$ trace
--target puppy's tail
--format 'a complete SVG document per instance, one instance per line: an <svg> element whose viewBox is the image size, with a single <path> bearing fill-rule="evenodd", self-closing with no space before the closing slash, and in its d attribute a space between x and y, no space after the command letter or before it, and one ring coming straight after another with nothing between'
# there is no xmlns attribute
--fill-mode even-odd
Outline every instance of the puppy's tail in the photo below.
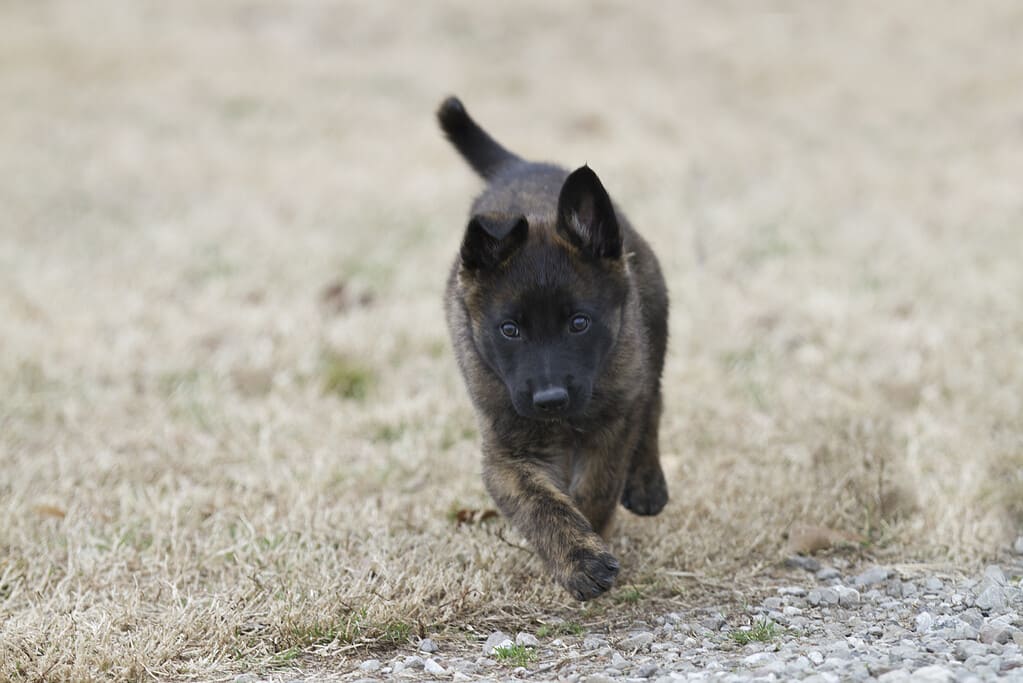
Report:
<svg viewBox="0 0 1023 683"><path fill-rule="evenodd" d="M448 139L476 172L485 179L492 179L501 168L512 162L522 161L519 157L507 150L487 134L469 115L462 103L457 97L451 96L444 100L438 109L437 116L440 126Z"/></svg>

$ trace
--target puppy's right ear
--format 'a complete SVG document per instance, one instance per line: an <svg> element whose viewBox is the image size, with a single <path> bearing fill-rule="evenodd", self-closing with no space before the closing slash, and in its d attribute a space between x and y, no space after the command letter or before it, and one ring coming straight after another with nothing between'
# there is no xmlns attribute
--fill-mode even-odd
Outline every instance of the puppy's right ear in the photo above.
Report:
<svg viewBox="0 0 1023 683"><path fill-rule="evenodd" d="M528 223L525 216L511 216L496 214L478 214L471 218L465 232L461 247L460 254L463 267L470 271L477 271L494 269L507 259L511 254L525 243L528 233Z"/></svg>

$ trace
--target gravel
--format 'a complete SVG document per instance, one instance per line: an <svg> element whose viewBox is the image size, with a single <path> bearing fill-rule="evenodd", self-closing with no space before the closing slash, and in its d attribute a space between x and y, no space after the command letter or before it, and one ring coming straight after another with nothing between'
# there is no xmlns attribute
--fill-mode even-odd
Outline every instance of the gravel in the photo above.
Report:
<svg viewBox="0 0 1023 683"><path fill-rule="evenodd" d="M1002 680L1023 682L1023 557L1014 553L1007 562L972 576L937 573L929 566L871 567L852 573L836 559L835 566L790 559L788 580L746 605L714 609L700 608L647 616L622 628L597 630L577 636L540 637L524 630L513 637L499 631L487 634L481 650L443 641L444 657L435 654L441 649L431 638L419 641L418 652L433 654L427 659L405 653L383 662L374 658L356 662L347 680L452 680L456 681L507 680L560 681L566 683L712 681L880 681L967 682ZM525 658L509 661L494 656L494 649L514 645L525 651Z"/></svg>

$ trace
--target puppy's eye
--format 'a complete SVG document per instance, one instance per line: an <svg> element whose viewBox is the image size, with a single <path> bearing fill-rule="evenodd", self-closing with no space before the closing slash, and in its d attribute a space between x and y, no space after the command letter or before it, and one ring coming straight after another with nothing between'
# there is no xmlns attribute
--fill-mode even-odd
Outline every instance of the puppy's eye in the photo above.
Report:
<svg viewBox="0 0 1023 683"><path fill-rule="evenodd" d="M590 319L588 316L581 314L577 314L571 318L569 327L571 332L576 333L580 333L586 331L590 325Z"/></svg>
<svg viewBox="0 0 1023 683"><path fill-rule="evenodd" d="M503 336L510 339L514 339L520 337L520 330L517 324L511 321L506 321L500 324L500 330Z"/></svg>

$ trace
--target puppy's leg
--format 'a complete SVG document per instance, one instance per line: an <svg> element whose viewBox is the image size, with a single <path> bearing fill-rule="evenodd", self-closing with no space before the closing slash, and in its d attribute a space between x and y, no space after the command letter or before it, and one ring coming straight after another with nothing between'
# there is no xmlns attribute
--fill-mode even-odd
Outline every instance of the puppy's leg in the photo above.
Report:
<svg viewBox="0 0 1023 683"><path fill-rule="evenodd" d="M659 460L658 431L661 409L661 395L659 386L649 402L640 424L640 433L638 441L631 458L626 485L621 499L622 505L637 515L657 515L668 502L668 493L666 481Z"/></svg>
<svg viewBox="0 0 1023 683"><path fill-rule="evenodd" d="M554 574L555 578L578 600L590 600L611 588L619 569L619 563L608 551L601 537L595 532L586 518L557 483L559 477L541 460L501 453L485 457L484 483L500 510L529 541Z"/></svg>
<svg viewBox="0 0 1023 683"><path fill-rule="evenodd" d="M582 513L596 532L606 539L619 500L622 496L626 480L628 460L621 457L622 450L627 453L636 446L632 441L621 445L615 444L613 450L608 452L594 451L584 451L576 455L573 464L569 493Z"/></svg>

